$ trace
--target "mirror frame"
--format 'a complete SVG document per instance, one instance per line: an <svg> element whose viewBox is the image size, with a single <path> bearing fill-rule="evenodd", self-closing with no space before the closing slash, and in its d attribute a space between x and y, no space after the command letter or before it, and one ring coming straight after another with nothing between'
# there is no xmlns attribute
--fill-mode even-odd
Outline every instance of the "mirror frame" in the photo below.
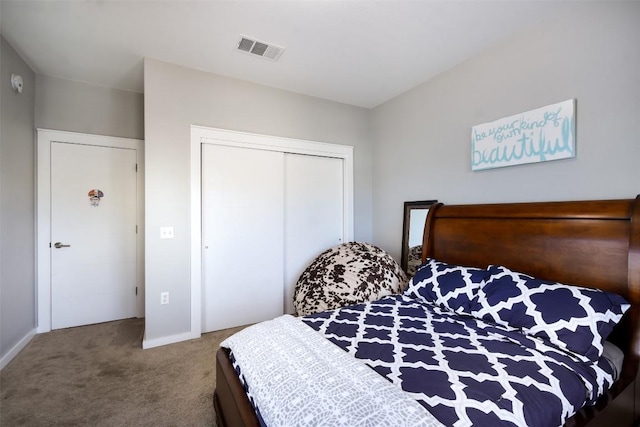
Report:
<svg viewBox="0 0 640 427"><path fill-rule="evenodd" d="M409 250L410 220L411 211L419 209L429 209L433 205L437 203L437 200L426 200L422 201L408 201L404 202L404 210L403 229L402 240L401 263L401 267L405 273L407 273L408 267L408 260Z"/></svg>

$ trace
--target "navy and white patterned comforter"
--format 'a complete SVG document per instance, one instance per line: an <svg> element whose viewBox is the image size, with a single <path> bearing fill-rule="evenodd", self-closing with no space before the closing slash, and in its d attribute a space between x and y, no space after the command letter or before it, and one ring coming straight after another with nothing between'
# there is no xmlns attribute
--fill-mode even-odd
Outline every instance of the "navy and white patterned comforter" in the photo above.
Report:
<svg viewBox="0 0 640 427"><path fill-rule="evenodd" d="M350 354L362 360L381 375L400 387L418 401L442 423L449 426L559 426L584 405L592 404L613 382L612 369L604 357L595 363L586 363L573 355L510 328L495 325L470 317L451 313L402 295L393 295L371 303L356 305L303 317L303 321Z"/></svg>

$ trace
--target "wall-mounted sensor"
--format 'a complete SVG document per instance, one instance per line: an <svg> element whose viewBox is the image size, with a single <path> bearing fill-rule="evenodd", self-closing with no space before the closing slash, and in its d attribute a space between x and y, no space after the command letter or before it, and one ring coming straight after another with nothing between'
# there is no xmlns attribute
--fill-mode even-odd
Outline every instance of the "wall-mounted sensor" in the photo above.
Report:
<svg viewBox="0 0 640 427"><path fill-rule="evenodd" d="M22 93L23 87L23 80L21 76L16 74L12 74L11 77L11 83L13 90L17 92L18 93Z"/></svg>

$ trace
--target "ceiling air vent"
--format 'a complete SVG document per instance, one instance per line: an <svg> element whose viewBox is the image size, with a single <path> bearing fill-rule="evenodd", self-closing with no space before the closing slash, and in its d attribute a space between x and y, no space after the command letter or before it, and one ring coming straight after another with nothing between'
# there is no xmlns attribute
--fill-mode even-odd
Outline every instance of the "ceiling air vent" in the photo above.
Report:
<svg viewBox="0 0 640 427"><path fill-rule="evenodd" d="M259 41L242 35L237 46L238 51L249 53L267 59L275 61L279 59L285 48L280 46Z"/></svg>

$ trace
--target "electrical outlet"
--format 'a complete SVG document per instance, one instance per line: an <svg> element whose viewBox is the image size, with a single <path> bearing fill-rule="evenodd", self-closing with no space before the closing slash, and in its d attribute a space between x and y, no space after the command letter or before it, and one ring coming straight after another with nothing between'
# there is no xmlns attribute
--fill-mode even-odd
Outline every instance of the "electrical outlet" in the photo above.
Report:
<svg viewBox="0 0 640 427"><path fill-rule="evenodd" d="M160 227L160 238L163 239L173 239L174 237L174 227Z"/></svg>
<svg viewBox="0 0 640 427"><path fill-rule="evenodd" d="M167 292L162 292L160 296L160 304L169 304L169 293Z"/></svg>

